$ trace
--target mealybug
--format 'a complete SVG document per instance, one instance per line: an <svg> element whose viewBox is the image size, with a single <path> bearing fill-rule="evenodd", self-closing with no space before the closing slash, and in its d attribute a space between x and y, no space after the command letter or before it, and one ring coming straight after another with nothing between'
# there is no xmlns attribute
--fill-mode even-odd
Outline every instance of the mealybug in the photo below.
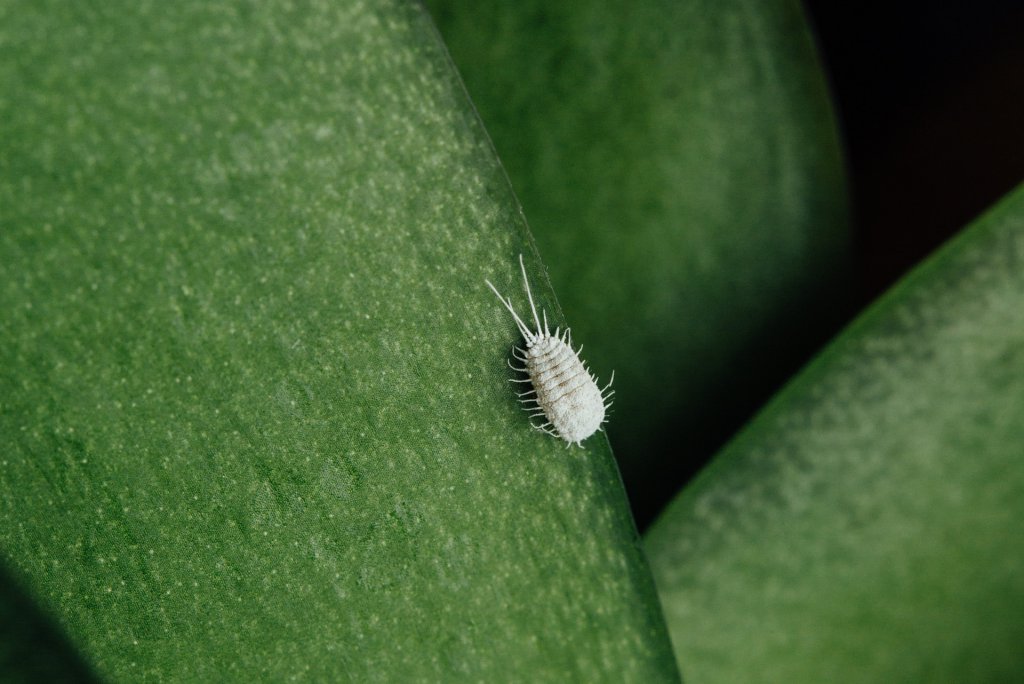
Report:
<svg viewBox="0 0 1024 684"><path fill-rule="evenodd" d="M599 389L595 379L579 357L579 350L572 351L570 330L550 332L545 311L543 315L543 327L537 313L522 258L520 253L519 261L536 329L532 332L518 315L509 300L503 297L489 281L485 282L513 316L516 324L526 343L525 351L515 346L513 356L526 365L521 369L509 364L513 369L528 374L528 379L511 381L532 384L532 389L518 395L531 412L531 418L544 416L546 422L534 427L566 441L570 445L574 443L578 445L602 427L613 391L609 391L611 380L603 389Z"/></svg>

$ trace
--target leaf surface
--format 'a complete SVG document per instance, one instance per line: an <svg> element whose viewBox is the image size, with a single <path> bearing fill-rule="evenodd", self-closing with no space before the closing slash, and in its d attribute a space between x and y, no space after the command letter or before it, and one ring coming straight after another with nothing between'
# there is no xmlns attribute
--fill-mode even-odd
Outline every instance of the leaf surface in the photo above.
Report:
<svg viewBox="0 0 1024 684"><path fill-rule="evenodd" d="M106 680L251 681L492 681L510 676L532 681L673 681L678 674L610 449L602 438L575 450L533 430L516 402L505 359L516 340L515 325L483 284L488 277L523 306L515 255L525 252L537 297L561 321L511 190L427 16L410 3L111 2L94 4L0 2L0 283L0 433L6 446L0 465L0 553L36 604L52 615L88 665Z"/></svg>
<svg viewBox="0 0 1024 684"><path fill-rule="evenodd" d="M647 534L646 543L684 675L692 681L967 682L1019 681L1024 675L1024 540L1020 529L1024 514L1024 186L918 268L863 315L750 424L680 496Z"/></svg>

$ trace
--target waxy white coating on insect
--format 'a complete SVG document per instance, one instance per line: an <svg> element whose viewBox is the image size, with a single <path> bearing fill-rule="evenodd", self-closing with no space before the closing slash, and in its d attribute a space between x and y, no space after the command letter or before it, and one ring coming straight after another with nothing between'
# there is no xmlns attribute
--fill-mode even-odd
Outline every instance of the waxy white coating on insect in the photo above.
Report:
<svg viewBox="0 0 1024 684"><path fill-rule="evenodd" d="M531 412L531 418L544 416L546 422L534 427L566 441L568 445L578 444L600 429L605 420L613 391L609 391L611 380L603 389L599 389L596 381L579 357L579 350L572 350L570 330L550 332L545 311L543 315L543 328L535 306L521 254L519 258L524 283L536 329L532 331L517 314L509 299L502 296L490 281L485 282L513 316L516 324L526 343L526 350L514 348L513 356L526 365L520 368L510 365L513 369L528 374L528 379L512 381L531 384L533 389L518 395Z"/></svg>

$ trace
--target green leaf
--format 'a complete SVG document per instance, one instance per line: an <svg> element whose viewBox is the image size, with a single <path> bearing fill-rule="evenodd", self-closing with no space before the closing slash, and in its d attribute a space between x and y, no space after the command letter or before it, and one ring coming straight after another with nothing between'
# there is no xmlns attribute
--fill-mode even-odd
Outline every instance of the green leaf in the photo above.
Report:
<svg viewBox="0 0 1024 684"><path fill-rule="evenodd" d="M539 302L556 312L515 199L427 16L415 3L378 3L117 2L91 3L0 2L0 308L5 312L0 344L0 553L33 600L54 616L85 662L106 679L205 681L495 681L513 675L528 681L663 681L677 677L665 628L608 445L600 438L574 450L532 429L516 401L505 359L517 336L512 321L483 283L488 277L522 306L515 255L525 251Z"/></svg>
<svg viewBox="0 0 1024 684"><path fill-rule="evenodd" d="M1024 232L1024 185L908 277L863 315L781 394L672 505L647 535L647 546L684 676L700 682L1006 682L1024 679L1024 534Z"/></svg>
<svg viewBox="0 0 1024 684"><path fill-rule="evenodd" d="M845 196L837 136L825 86L798 3L793 0L762 2L708 0L625 2L608 1L479 3L471 0L427 0L526 212L567 316L596 371L606 378L614 368L618 395L609 431L634 503L643 519L660 509L693 468L709 456L832 331L846 313L849 245Z"/></svg>

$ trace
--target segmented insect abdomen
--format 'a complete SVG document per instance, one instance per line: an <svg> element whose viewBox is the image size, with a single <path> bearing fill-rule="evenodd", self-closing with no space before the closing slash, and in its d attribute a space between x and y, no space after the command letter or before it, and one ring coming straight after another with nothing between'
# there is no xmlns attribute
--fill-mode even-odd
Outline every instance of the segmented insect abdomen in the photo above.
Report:
<svg viewBox="0 0 1024 684"><path fill-rule="evenodd" d="M520 401L527 406L533 419L543 415L548 422L540 425L534 424L535 428L563 439L569 444L579 444L602 426L614 390L610 391L611 381L600 391L595 380L571 346L571 337L567 328L563 331L558 328L551 334L545 312L542 323L532 296L522 255L520 253L519 262L535 328L531 328L517 313L510 300L502 296L490 281L484 281L511 314L526 344L526 350L515 347L512 356L527 365L522 368L509 364L514 370L527 372L529 380L511 379L517 383L531 382L532 389L519 393Z"/></svg>
<svg viewBox="0 0 1024 684"><path fill-rule="evenodd" d="M577 355L567 344L557 337L549 337L529 348L526 357L526 368L536 394L536 401L557 434L567 442L579 442L592 434L600 427L605 415L604 399L598 386Z"/></svg>

